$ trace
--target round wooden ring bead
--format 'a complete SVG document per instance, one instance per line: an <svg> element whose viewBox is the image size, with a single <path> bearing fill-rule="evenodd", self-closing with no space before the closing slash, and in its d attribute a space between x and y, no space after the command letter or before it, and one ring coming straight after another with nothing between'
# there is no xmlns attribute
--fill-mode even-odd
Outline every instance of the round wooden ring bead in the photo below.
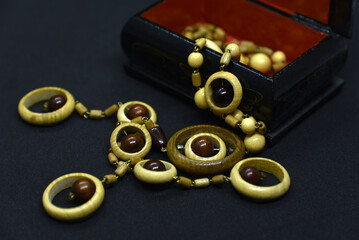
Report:
<svg viewBox="0 0 359 240"><path fill-rule="evenodd" d="M127 112L133 105L138 104L145 106L148 109L149 113L149 119L156 123L157 119L157 116L155 110L149 105L143 102L139 101L130 101L120 106L120 107L117 113L117 117L119 122L131 122L131 121L127 116L126 114Z"/></svg>
<svg viewBox="0 0 359 240"><path fill-rule="evenodd" d="M229 72L224 71L220 71L215 73L210 76L206 82L205 87L205 97L209 107L216 115L222 115L231 113L236 110L240 103L242 98L242 87L240 83L238 78L233 74ZM225 107L217 107L212 98L212 95L213 91L211 85L213 81L217 80L218 79L224 79L229 82L233 89L234 96L230 104Z"/></svg>
<svg viewBox="0 0 359 240"><path fill-rule="evenodd" d="M231 169L239 160L243 158L245 152L244 143L237 135L230 131L221 127L209 125L198 125L185 128L175 133L170 139L167 146L167 154L171 162L178 168L184 171L193 175L213 175L225 172ZM180 152L177 148L178 145L184 145L190 137L200 133L208 133L216 135L223 140L228 149L234 150L227 156L223 158L217 160L207 161L197 160L189 158Z"/></svg>
<svg viewBox="0 0 359 240"><path fill-rule="evenodd" d="M160 160L164 165L165 165L166 169L165 171L154 171L143 168L144 164L149 160L143 160L136 164L134 168L134 173L137 179L138 179L143 182L153 184L162 184L166 183L171 182L176 175L177 175L177 171L176 167L172 164L168 162Z"/></svg>
<svg viewBox="0 0 359 240"><path fill-rule="evenodd" d="M226 155L226 146L223 140L216 135L209 133L198 133L200 134L196 134L189 138L185 145L184 151L186 156L191 159L205 161L209 161L218 160L224 158ZM217 154L213 156L209 157L202 157L194 153L191 146L194 140L199 137L207 137L214 140L217 143L219 150Z"/></svg>
<svg viewBox="0 0 359 240"><path fill-rule="evenodd" d="M110 143L112 151L119 159L126 161L132 159L136 157L140 157L141 158L147 155L151 148L152 144L152 140L150 134L147 129L143 126L139 124L135 123L122 123L116 128L114 130L111 135L110 139ZM125 131L133 132L137 132L139 133L144 137L145 143L144 147L139 151L137 152L131 153L123 151L118 144L117 139L118 135L122 134Z"/></svg>
<svg viewBox="0 0 359 240"><path fill-rule="evenodd" d="M285 168L278 163L272 160L264 158L258 158L254 157L245 159L239 162L232 168L230 176L233 187L239 192L244 195L251 198L259 200L271 200L280 197L285 194L288 190L290 186L290 178ZM261 171L267 172L274 175L281 182L273 186L259 186L251 184L244 180L239 174L238 170L249 166L254 167Z"/></svg>
<svg viewBox="0 0 359 240"><path fill-rule="evenodd" d="M52 217L58 220L65 221L72 221L80 219L85 217L91 214L100 207L103 201L104 197L104 188L100 180L93 176L89 174L83 173L72 173L61 176L48 185L43 194L42 200L43 206L46 212ZM88 201L83 204L76 207L68 208L64 208L58 207L52 204L52 201L57 194L67 188L70 188L74 182L82 178L87 178L91 180L95 185L96 189L94 194Z"/></svg>
<svg viewBox="0 0 359 240"><path fill-rule="evenodd" d="M57 123L62 121L71 115L74 110L75 106L75 101L72 95L66 90L61 88L55 87L42 87L44 88L39 88L32 91L26 94L20 101L18 105L18 111L22 119L29 123L36 125L49 125ZM65 97L66 101L65 105L57 110L50 112L42 113L38 113L30 111L29 108L36 103L43 101L49 100L53 95L61 95Z"/></svg>

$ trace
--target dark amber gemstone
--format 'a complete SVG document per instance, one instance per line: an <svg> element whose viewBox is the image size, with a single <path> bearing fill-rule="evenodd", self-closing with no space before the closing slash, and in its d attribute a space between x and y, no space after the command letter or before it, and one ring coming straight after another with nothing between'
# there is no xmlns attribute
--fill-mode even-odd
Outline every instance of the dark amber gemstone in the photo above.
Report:
<svg viewBox="0 0 359 240"><path fill-rule="evenodd" d="M121 149L126 152L131 153L137 152L141 150L144 146L144 141L139 135L135 134L129 134L125 136L124 136L121 141Z"/></svg>
<svg viewBox="0 0 359 240"><path fill-rule="evenodd" d="M160 161L158 160L148 160L143 166L143 168L154 171L165 171L166 169L165 165Z"/></svg>
<svg viewBox="0 0 359 240"><path fill-rule="evenodd" d="M65 105L66 101L67 101L65 97L61 95L54 95L56 96L52 96L49 100L48 103L48 107L49 111L54 111L59 109L63 106Z"/></svg>
<svg viewBox="0 0 359 240"><path fill-rule="evenodd" d="M149 130L152 140L152 144L156 149L160 150L163 148L161 147L166 147L167 143L167 140L165 135L162 129L163 128L158 127L154 127Z"/></svg>
<svg viewBox="0 0 359 240"><path fill-rule="evenodd" d="M196 137L198 138L194 139L191 145L192 151L199 156L204 157L208 157L213 156L214 152L214 145L211 139L207 137Z"/></svg>
<svg viewBox="0 0 359 240"><path fill-rule="evenodd" d="M74 194L74 198L77 202L82 203L86 202L87 201L94 195L95 191L96 188L94 182L86 178L83 178L76 181L75 182L72 186L72 193Z"/></svg>
<svg viewBox="0 0 359 240"><path fill-rule="evenodd" d="M253 167L246 167L242 169L239 172L242 178L246 181L252 184L257 185L258 185L261 179L261 174L259 170Z"/></svg>
<svg viewBox="0 0 359 240"><path fill-rule="evenodd" d="M148 110L144 105L138 104L134 104L136 105L132 105L130 109L128 110L127 115L129 119L133 119L140 116L143 117L147 117L148 115Z"/></svg>
<svg viewBox="0 0 359 240"><path fill-rule="evenodd" d="M221 107L225 107L229 105L232 102L234 94L233 92L233 88L230 86L219 86L214 88L212 94L212 98L216 106Z"/></svg>

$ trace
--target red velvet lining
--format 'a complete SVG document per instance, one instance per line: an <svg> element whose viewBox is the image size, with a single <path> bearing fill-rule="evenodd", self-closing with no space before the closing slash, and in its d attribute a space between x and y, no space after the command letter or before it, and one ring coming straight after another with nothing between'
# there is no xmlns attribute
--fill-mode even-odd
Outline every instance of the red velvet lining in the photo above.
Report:
<svg viewBox="0 0 359 240"><path fill-rule="evenodd" d="M281 50L286 53L288 62L292 61L300 56L305 52L316 45L322 40L327 37L327 34L312 29L283 16L252 3L244 0L221 1L217 0L166 0L145 12L141 16L161 26L180 34L186 26L199 22L205 22L214 24L223 28L229 36L227 39L232 38L240 40L247 40L254 41L256 44L269 47L275 50Z"/></svg>

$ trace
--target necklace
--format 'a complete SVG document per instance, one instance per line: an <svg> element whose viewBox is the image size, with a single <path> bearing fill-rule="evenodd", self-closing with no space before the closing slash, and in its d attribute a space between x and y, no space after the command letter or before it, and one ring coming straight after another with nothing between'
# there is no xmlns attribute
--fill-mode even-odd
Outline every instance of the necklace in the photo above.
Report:
<svg viewBox="0 0 359 240"><path fill-rule="evenodd" d="M220 127L208 125L198 125L185 128L174 134L167 143L166 137L162 129L157 123L157 116L153 108L145 103L137 101L115 104L104 110L89 110L80 102L75 101L72 95L66 90L55 87L43 87L30 92L21 99L18 106L19 115L28 123L38 125L46 125L55 124L67 118L75 109L81 117L96 119L113 116L117 112L118 122L110 137L111 148L108 157L109 162L116 168L113 174L105 175L102 180L86 173L72 173L64 175L56 179L48 185L43 194L42 200L45 211L53 218L65 221L73 221L86 217L98 209L104 200L105 192L103 185L115 183L127 173L133 172L138 180L151 184L161 184L168 183L173 181L186 188L201 188L226 182L230 182L237 191L250 198L261 200L268 200L277 198L286 193L290 185L290 179L286 170L278 163L270 159L255 157L242 160L245 150L245 144L237 135L230 131ZM68 208L62 208L54 205L52 201L57 194L68 188L72 188L69 198L74 199L80 203L78 207ZM278 184L269 187L254 185L261 179L260 171L271 173L279 180ZM144 159L152 147L165 152L172 163L161 160ZM33 112L29 109L32 105L41 101L47 101L43 107L50 112L40 113ZM184 172L200 176L194 180L177 174L177 168ZM230 177L223 175L230 169Z"/></svg>

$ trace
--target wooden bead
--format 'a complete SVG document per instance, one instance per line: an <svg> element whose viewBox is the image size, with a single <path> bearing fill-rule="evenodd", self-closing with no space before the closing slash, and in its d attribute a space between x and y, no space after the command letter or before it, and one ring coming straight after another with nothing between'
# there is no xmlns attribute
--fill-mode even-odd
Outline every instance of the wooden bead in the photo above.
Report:
<svg viewBox="0 0 359 240"><path fill-rule="evenodd" d="M102 110L90 110L89 114L89 118L94 119L99 119L103 118L104 115L103 114Z"/></svg>
<svg viewBox="0 0 359 240"><path fill-rule="evenodd" d="M139 116L130 120L132 121L130 122L142 125L143 123L143 117Z"/></svg>
<svg viewBox="0 0 359 240"><path fill-rule="evenodd" d="M240 122L238 119L231 115L227 115L225 118L225 122L230 126L234 128L238 127L238 126Z"/></svg>
<svg viewBox="0 0 359 240"><path fill-rule="evenodd" d="M281 62L277 63L274 63L272 66L272 70L275 74L276 73L278 72L286 66L286 63L282 63Z"/></svg>
<svg viewBox="0 0 359 240"><path fill-rule="evenodd" d="M257 121L252 117L247 117L249 118L244 118L241 123L241 130L244 132L242 133L248 134L252 134L256 132L256 127Z"/></svg>
<svg viewBox="0 0 359 240"><path fill-rule="evenodd" d="M215 105L222 108L227 106L232 102L234 94L233 90L231 86L220 85L212 89L212 99Z"/></svg>
<svg viewBox="0 0 359 240"><path fill-rule="evenodd" d="M214 42L208 39L206 39L206 45L205 45L206 47L219 53L222 54L223 52L218 45Z"/></svg>
<svg viewBox="0 0 359 240"><path fill-rule="evenodd" d="M225 175L217 175L213 177L212 178L211 180L212 184L217 185L225 182Z"/></svg>
<svg viewBox="0 0 359 240"><path fill-rule="evenodd" d="M186 172L193 175L213 175L222 173L227 171L235 165L239 160L243 158L245 149L242 141L237 135L230 131L224 128L219 127L210 125L197 125L195 126L187 127L177 132L172 136L168 142L167 147L167 154L171 162L173 162L177 167ZM201 134L205 134L209 133L217 136L224 141L225 145L229 148L235 149L232 153L222 158L215 160L196 160L188 157L178 150L177 146L186 142L186 145L190 143L189 139L192 137L196 137L195 135Z"/></svg>
<svg viewBox="0 0 359 240"><path fill-rule="evenodd" d="M259 46L257 48L257 52L263 53L269 56L271 56L273 54L273 50L267 47Z"/></svg>
<svg viewBox="0 0 359 240"><path fill-rule="evenodd" d="M118 104L114 104L108 108L104 111L104 115L107 117L111 117L113 115L117 112L119 108Z"/></svg>
<svg viewBox="0 0 359 240"><path fill-rule="evenodd" d="M193 72L192 75L192 85L195 87L200 87L202 83L201 78L201 76L199 72Z"/></svg>
<svg viewBox="0 0 359 240"><path fill-rule="evenodd" d="M263 135L267 132L267 128L264 122L260 121L259 120L258 125L257 132Z"/></svg>
<svg viewBox="0 0 359 240"><path fill-rule="evenodd" d="M192 52L188 57L188 63L190 67L195 68L200 68L202 66L203 62L203 55L201 53L197 52Z"/></svg>
<svg viewBox="0 0 359 240"><path fill-rule="evenodd" d="M148 115L148 110L145 105L139 104L135 104L131 106L127 113L128 118L132 120L133 119L139 117L147 117Z"/></svg>
<svg viewBox="0 0 359 240"><path fill-rule="evenodd" d="M208 104L206 100L204 88L201 88L195 93L194 100L197 107L204 110L209 108Z"/></svg>
<svg viewBox="0 0 359 240"><path fill-rule="evenodd" d="M189 39L193 40L194 38L193 33L191 32L187 32L183 33L183 36Z"/></svg>
<svg viewBox="0 0 359 240"><path fill-rule="evenodd" d="M195 46L197 46L200 51L203 47L204 47L206 43L206 39L205 38L202 38L195 40Z"/></svg>
<svg viewBox="0 0 359 240"><path fill-rule="evenodd" d="M244 140L245 147L247 150L248 151L255 154L261 152L265 146L265 138L262 134L256 133L255 133L251 135L247 135Z"/></svg>
<svg viewBox="0 0 359 240"><path fill-rule="evenodd" d="M239 171L240 175L243 179L249 183L256 185L258 185L261 179L261 174L257 169L253 167L248 166L241 169Z"/></svg>
<svg viewBox="0 0 359 240"><path fill-rule="evenodd" d="M159 160L151 160L153 159L149 160L143 165L143 169L144 168L148 170L155 171L166 171L166 168L164 164Z"/></svg>
<svg viewBox="0 0 359 240"><path fill-rule="evenodd" d="M249 65L249 58L247 56L241 55L240 59L240 63L244 64L245 65Z"/></svg>
<svg viewBox="0 0 359 240"><path fill-rule="evenodd" d="M72 186L72 193L74 196L75 200L79 203L83 203L87 201L92 197L95 192L95 185L92 181L87 178L81 178L74 182Z"/></svg>
<svg viewBox="0 0 359 240"><path fill-rule="evenodd" d="M222 28L219 27L215 28L215 30L213 36L214 39L217 40L223 41L225 39L226 35L225 31Z"/></svg>
<svg viewBox="0 0 359 240"><path fill-rule="evenodd" d="M107 184L112 184L117 182L117 176L113 174L108 174L110 175L105 175L104 178L104 183Z"/></svg>
<svg viewBox="0 0 359 240"><path fill-rule="evenodd" d="M131 118L130 120L127 115L128 109L130 109L132 105L138 104L142 105L146 107L148 111L148 113L147 117L155 123L156 123L157 119L157 117L156 113L153 108L149 105L143 102L139 101L131 101L121 105L117 113L117 117L119 122L131 122Z"/></svg>
<svg viewBox="0 0 359 240"><path fill-rule="evenodd" d="M167 139L165 134L161 127L154 127L149 130L152 140L152 145L158 150L162 150L162 148L166 147L167 143Z"/></svg>
<svg viewBox="0 0 359 240"><path fill-rule="evenodd" d="M168 162L160 160L165 166L166 170L164 171L155 171L149 170L144 168L144 165L150 160L143 160L136 164L134 168L134 173L137 179L138 179L143 182L151 184L162 184L166 183L171 182L176 175L177 175L177 171L176 167L172 164Z"/></svg>
<svg viewBox="0 0 359 240"><path fill-rule="evenodd" d="M110 164L115 165L116 165L117 161L118 163L118 157L117 159L116 155L111 152L108 154L108 159L110 163Z"/></svg>
<svg viewBox="0 0 359 240"><path fill-rule="evenodd" d="M130 166L134 166L143 159L140 157L132 157L130 160Z"/></svg>
<svg viewBox="0 0 359 240"><path fill-rule="evenodd" d="M149 130L153 128L154 126L155 128L155 123L151 120L149 120L145 122L145 126L147 130Z"/></svg>
<svg viewBox="0 0 359 240"><path fill-rule="evenodd" d="M238 45L234 43L231 43L227 45L225 49L225 51L229 51L232 57L232 58L236 58L240 56L240 49Z"/></svg>
<svg viewBox="0 0 359 240"><path fill-rule="evenodd" d="M256 46L253 42L249 41L242 41L240 45L239 44L240 52L243 53L251 53L255 51L256 50Z"/></svg>
<svg viewBox="0 0 359 240"><path fill-rule="evenodd" d="M75 106L75 109L80 116L84 116L84 114L88 112L88 110L81 102L77 102Z"/></svg>
<svg viewBox="0 0 359 240"><path fill-rule="evenodd" d="M203 137L198 137L193 140L191 146L193 152L199 156L204 157L209 157L213 155L214 151L214 145L211 139L207 137L201 136Z"/></svg>
<svg viewBox="0 0 359 240"><path fill-rule="evenodd" d="M270 70L271 66L271 61L269 57L266 54L262 53L257 53L252 56L250 60L250 66L255 69L263 73L267 73Z"/></svg>
<svg viewBox="0 0 359 240"><path fill-rule="evenodd" d="M199 188L206 187L210 185L210 180L207 178L198 178L200 179L195 179L194 182L194 187Z"/></svg>
<svg viewBox="0 0 359 240"><path fill-rule="evenodd" d="M72 95L66 90L61 88L53 87L42 87L44 88L39 88L32 91L26 94L20 101L18 105L18 112L22 119L27 122L31 124L38 125L48 125L55 124L64 120L69 117L72 113L75 105L75 101ZM47 101L50 97L56 95L63 95L66 99L66 103L59 109L52 112L40 113L30 111L29 108L35 104L43 101Z"/></svg>
<svg viewBox="0 0 359 240"><path fill-rule="evenodd" d="M242 111L238 109L237 109L232 113L230 114L235 118L239 120L239 122L242 122L243 118L243 114L244 115Z"/></svg>
<svg viewBox="0 0 359 240"><path fill-rule="evenodd" d="M89 215L99 208L103 201L104 197L104 189L103 185L101 181L95 177L89 174L83 173L72 173L61 176L48 185L43 194L42 199L43 206L46 212L52 217L58 220L65 221L72 221L80 219L85 217ZM95 192L91 198L82 205L70 208L63 208L53 205L52 201L56 195L64 189L71 187L74 182L81 178L86 178L91 180L95 185Z"/></svg>
<svg viewBox="0 0 359 240"><path fill-rule="evenodd" d="M231 56L232 57L230 53L229 52L225 52L222 56L220 60L220 65L228 66L231 60Z"/></svg>
<svg viewBox="0 0 359 240"><path fill-rule="evenodd" d="M286 56L284 52L282 51L276 51L272 54L271 58L272 57L273 64L274 63L285 63L286 61Z"/></svg>
<svg viewBox="0 0 359 240"><path fill-rule="evenodd" d="M130 169L126 162L120 161L117 166L116 171L115 169L115 174L120 177L123 177Z"/></svg>
<svg viewBox="0 0 359 240"><path fill-rule="evenodd" d="M49 99L47 107L48 107L49 111L54 111L59 109L63 106L65 105L66 101L67 101L65 97L61 95L57 95L53 96Z"/></svg>
<svg viewBox="0 0 359 240"><path fill-rule="evenodd" d="M282 196L287 192L290 186L290 178L285 168L278 163L272 160L268 159L255 157L256 158L248 158L238 162L231 170L230 178L233 186L237 191L246 196L258 200L272 200ZM248 166L256 167L258 170L272 174L280 181L278 184L271 186L257 186L249 183L242 179L238 170Z"/></svg>
<svg viewBox="0 0 359 240"><path fill-rule="evenodd" d="M224 71L220 71L215 73L210 76L206 82L204 91L205 93L205 97L209 107L212 111L222 115L231 113L232 112L237 109L242 99L242 94L243 94L241 85L238 78L236 76L229 72ZM233 96L232 100L228 105L224 107L220 107L216 105L212 98L213 90L211 84L218 79L223 79L227 81L232 87L233 91Z"/></svg>
<svg viewBox="0 0 359 240"><path fill-rule="evenodd" d="M126 152L131 153L139 152L144 146L144 142L142 138L139 135L135 134L128 134L121 139L121 149Z"/></svg>
<svg viewBox="0 0 359 240"><path fill-rule="evenodd" d="M190 188L192 185L192 180L188 178L184 177L181 176L177 181L178 184L186 188Z"/></svg>

